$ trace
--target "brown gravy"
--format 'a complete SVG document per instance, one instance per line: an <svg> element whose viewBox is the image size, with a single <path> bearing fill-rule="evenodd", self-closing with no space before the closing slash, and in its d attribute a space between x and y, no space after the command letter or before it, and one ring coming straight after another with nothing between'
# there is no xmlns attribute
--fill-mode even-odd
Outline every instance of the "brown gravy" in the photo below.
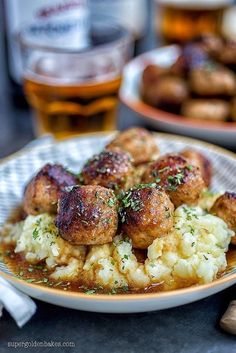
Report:
<svg viewBox="0 0 236 353"><path fill-rule="evenodd" d="M18 278L26 281L26 282L35 284L50 288L56 288L65 291L80 292L90 294L117 294L152 293L166 291L169 289L162 283L154 284L144 289L138 289L125 287L111 290L107 288L99 287L94 287L93 283L88 286L84 286L83 280L69 281L55 281L50 278L50 274L54 271L48 270L44 262L36 265L32 265L27 262L22 254L14 252L15 245L11 244L5 244L0 242L0 261L2 259L7 266ZM227 253L227 261L228 265L225 272L229 272L232 267L236 265L236 248L232 246ZM24 219L25 217L21 207L17 207L8 220L14 223ZM188 281L180 281L176 287L170 289L175 289L188 287L194 285ZM140 262L144 262L146 256L145 252L137 250L135 254ZM220 273L218 277L223 276Z"/></svg>

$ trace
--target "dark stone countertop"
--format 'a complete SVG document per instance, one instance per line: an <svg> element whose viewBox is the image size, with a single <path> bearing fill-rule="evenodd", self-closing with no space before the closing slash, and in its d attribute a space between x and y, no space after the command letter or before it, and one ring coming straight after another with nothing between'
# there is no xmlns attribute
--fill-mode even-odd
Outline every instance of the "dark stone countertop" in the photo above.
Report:
<svg viewBox="0 0 236 353"><path fill-rule="evenodd" d="M20 330L4 310L4 315L0 322L0 353L5 353L9 351L25 352L26 348L8 348L8 342L22 342L35 341L73 342L76 346L72 348L57 348L57 351L70 352L106 353L111 352L118 353L142 353L146 352L173 353L231 353L236 352L236 341L234 337L221 331L218 325L219 319L226 308L230 300L235 299L236 286L220 293L195 303L184 306L163 311L139 314L122 314L118 315L89 313L62 308L37 301L38 309L36 315ZM3 40L2 19L2 10L0 6L0 138L0 157L3 157L19 149L33 138L32 123L28 109L24 106L15 105L12 95L12 89L6 74L5 51ZM119 116L119 128L125 128L133 124L144 126L144 122L126 108L121 105ZM138 43L137 52L142 52L154 46L156 42L150 34ZM29 348L28 352L51 352L52 348L38 348Z"/></svg>

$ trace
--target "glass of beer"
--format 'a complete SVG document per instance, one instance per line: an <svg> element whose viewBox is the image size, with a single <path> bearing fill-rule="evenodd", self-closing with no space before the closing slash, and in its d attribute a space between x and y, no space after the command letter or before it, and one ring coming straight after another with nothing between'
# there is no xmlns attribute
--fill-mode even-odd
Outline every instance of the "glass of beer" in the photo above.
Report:
<svg viewBox="0 0 236 353"><path fill-rule="evenodd" d="M84 133L115 130L116 126L116 112L118 100L118 91L121 83L122 69L133 53L132 37L126 29L108 19L93 19L87 32L83 30L83 38L78 32L78 28L70 33L73 24L69 22L56 24L50 23L44 23L34 24L20 31L19 37L22 53L24 78L24 90L28 101L35 113L35 126L37 135L52 133L57 139Z"/></svg>
<svg viewBox="0 0 236 353"><path fill-rule="evenodd" d="M155 14L155 28L157 33L163 39L164 43L183 43L191 40L204 33L221 34L223 16L225 10L232 2L232 0L155 0L156 7Z"/></svg>

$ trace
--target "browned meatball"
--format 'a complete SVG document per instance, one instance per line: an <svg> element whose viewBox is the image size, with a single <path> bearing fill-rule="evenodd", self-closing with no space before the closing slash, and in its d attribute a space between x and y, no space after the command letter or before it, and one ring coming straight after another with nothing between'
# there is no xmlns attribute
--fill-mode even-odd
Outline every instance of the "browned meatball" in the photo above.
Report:
<svg viewBox="0 0 236 353"><path fill-rule="evenodd" d="M120 189L126 189L130 187L135 183L134 178L134 169L132 165L132 160L130 155L126 152L119 150L120 151L104 151L99 154L92 157L85 165L82 170L81 174L84 184L89 185L100 185L105 187L110 188L116 191Z"/></svg>
<svg viewBox="0 0 236 353"><path fill-rule="evenodd" d="M153 242L155 238L164 236L173 228L173 215L174 207L166 193L153 186L153 187L143 185L142 187L127 191L121 202L122 207L120 211L122 224L122 230L124 234L129 236L132 240L133 247L141 249L146 249Z"/></svg>
<svg viewBox="0 0 236 353"><path fill-rule="evenodd" d="M142 181L144 183L156 182L159 185L166 191L176 208L182 204L194 205L197 202L203 189L204 189L205 185L200 172L199 168L190 164L187 159L180 155L173 155L169 154L160 158L156 161L149 165L143 176Z"/></svg>
<svg viewBox="0 0 236 353"><path fill-rule="evenodd" d="M58 209L58 214L56 220L56 225L59 230L59 234L66 240L73 244L80 245L84 245L103 244L111 242L116 233L118 224L117 202L113 191L100 186L86 185L88 186L75 186L70 190L64 191L59 200Z"/></svg>
<svg viewBox="0 0 236 353"><path fill-rule="evenodd" d="M236 41L234 40L226 40L223 47L222 51L219 53L218 58L218 59L222 64L231 66L234 68L235 68L236 62Z"/></svg>
<svg viewBox="0 0 236 353"><path fill-rule="evenodd" d="M170 76L164 76L159 79L158 82L149 85L143 89L142 94L143 98L146 103L157 107L164 106L169 104L174 106L179 105L187 98L188 94L188 89L187 84L185 80L179 77L168 75Z"/></svg>
<svg viewBox="0 0 236 353"><path fill-rule="evenodd" d="M145 129L136 127L135 128L131 128L124 131L118 134L105 148L109 150L120 149L130 153L133 159L133 163L136 165L149 162L155 159L159 156L159 150L157 146L153 135Z"/></svg>
<svg viewBox="0 0 236 353"><path fill-rule="evenodd" d="M230 116L231 118L235 123L236 119L236 98L235 96L232 100L231 105L231 111Z"/></svg>
<svg viewBox="0 0 236 353"><path fill-rule="evenodd" d="M168 72L168 68L159 66L158 65L150 64L144 69L142 77L142 83L144 87L158 81L160 77L164 75Z"/></svg>
<svg viewBox="0 0 236 353"><path fill-rule="evenodd" d="M36 215L42 213L46 212L51 213L56 213L57 209L57 205L58 199L61 193L65 187L78 184L77 178L65 169L60 165L54 165L46 164L32 179L28 184L25 189L24 195L23 204L24 211L28 214Z"/></svg>
<svg viewBox="0 0 236 353"><path fill-rule="evenodd" d="M183 156L188 160L190 164L199 168L203 179L204 181L206 186L209 187L211 183L212 175L212 165L210 160L206 158L203 154L195 150L190 149L186 149L182 151L181 154Z"/></svg>
<svg viewBox="0 0 236 353"><path fill-rule="evenodd" d="M229 228L236 233L236 193L230 192L226 192L218 198L215 202L210 211L213 215L214 214L225 221ZM236 245L236 236L232 237L231 242Z"/></svg>
<svg viewBox="0 0 236 353"><path fill-rule="evenodd" d="M230 109L229 103L223 100L217 99L190 99L185 102L184 103L181 110L182 115L186 116L188 118L206 120L225 121L229 115Z"/></svg>
<svg viewBox="0 0 236 353"><path fill-rule="evenodd" d="M234 73L226 68L222 67L213 67L211 68L206 67L202 68L195 69L190 72L189 79L190 87L192 92L200 96L229 96L233 95L236 91L236 81Z"/></svg>
<svg viewBox="0 0 236 353"><path fill-rule="evenodd" d="M203 49L201 44L196 42L191 42L183 46L182 51L176 61L170 68L170 73L177 75L183 76L183 77L187 76L190 70L202 67L209 63L210 60L207 53Z"/></svg>
<svg viewBox="0 0 236 353"><path fill-rule="evenodd" d="M209 33L205 33L198 39L200 39L200 43L203 50L212 57L212 58L217 59L224 49L224 42L222 38Z"/></svg>

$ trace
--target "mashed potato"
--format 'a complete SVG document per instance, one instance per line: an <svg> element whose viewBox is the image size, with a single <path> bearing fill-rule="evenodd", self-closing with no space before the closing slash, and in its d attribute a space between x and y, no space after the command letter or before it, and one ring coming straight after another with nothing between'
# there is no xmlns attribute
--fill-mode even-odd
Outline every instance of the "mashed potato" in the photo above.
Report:
<svg viewBox="0 0 236 353"><path fill-rule="evenodd" d="M36 216L28 216L24 222L21 222L21 231L20 233L18 223L12 227L17 227L17 232L11 231L15 238L18 233L18 239L16 243L15 253L24 252L26 260L30 263L38 263L44 259L48 268L52 268L56 267L56 269L52 276L55 279L69 279L76 278L80 269L82 269L85 260L86 248L83 246L73 246L58 236L58 231L54 223L54 218L47 214L44 214ZM57 265L65 265L59 268Z"/></svg>
<svg viewBox="0 0 236 353"><path fill-rule="evenodd" d="M113 243L97 246L73 246L59 236L57 229L54 224L54 218L47 214L36 216L28 216L25 221L12 227L8 232L16 243L15 252L23 252L28 262L35 263L45 260L47 266L54 270L50 277L57 280L70 280L82 278L85 285L101 286L112 289L127 286L134 288L144 288L153 284L161 283L164 289L172 289L194 284L208 283L214 280L219 272L223 271L227 266L225 253L227 252L230 240L234 233L229 229L224 221L217 217L209 214L200 207L190 207L183 205L176 209L174 216L174 229L168 236L158 238L149 246L146 259L143 264L138 261L132 250L132 243L129 238L119 235L115 237Z"/></svg>

